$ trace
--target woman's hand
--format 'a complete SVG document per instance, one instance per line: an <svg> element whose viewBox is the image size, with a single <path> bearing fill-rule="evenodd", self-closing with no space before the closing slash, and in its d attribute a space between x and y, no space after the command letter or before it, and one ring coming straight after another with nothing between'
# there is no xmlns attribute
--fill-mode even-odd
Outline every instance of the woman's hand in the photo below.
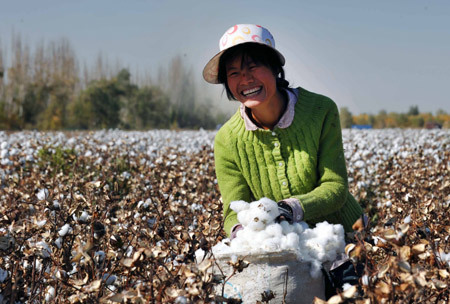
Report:
<svg viewBox="0 0 450 304"><path fill-rule="evenodd" d="M241 224L237 224L231 229L230 240L232 240L237 237L236 236L238 231L243 229L243 226Z"/></svg>
<svg viewBox="0 0 450 304"><path fill-rule="evenodd" d="M284 220L287 221L291 224L296 222L300 222L303 220L304 214L303 210L298 200L294 198L290 198L278 202L278 207L280 214L275 221L280 222Z"/></svg>

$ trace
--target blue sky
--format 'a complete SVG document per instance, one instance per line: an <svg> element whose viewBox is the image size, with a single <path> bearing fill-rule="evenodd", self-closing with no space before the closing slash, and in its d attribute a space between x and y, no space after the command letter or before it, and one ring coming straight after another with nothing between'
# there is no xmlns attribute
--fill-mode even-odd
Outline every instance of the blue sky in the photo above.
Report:
<svg viewBox="0 0 450 304"><path fill-rule="evenodd" d="M220 87L204 83L201 76L201 70L208 60L218 51L218 41L227 28L237 23L254 23L262 25L269 29L275 37L277 48L286 56L286 75L291 84L329 96L341 107L348 107L352 113L357 114L364 112L376 114L381 110L400 112L407 112L410 106L417 105L421 112L435 112L440 109L450 112L450 13L450 0L422 1L415 0L367 1L360 0L274 1L154 0L128 1L104 0L76 1L24 0L12 1L0 0L0 44L7 49L10 44L12 31L16 32L33 48L38 41L54 41L64 37L69 40L80 62L92 63L100 53L106 55L110 62L119 61L133 71L156 73L160 66L165 68L173 57L181 54L192 69L201 91L221 103L228 103L222 96Z"/></svg>

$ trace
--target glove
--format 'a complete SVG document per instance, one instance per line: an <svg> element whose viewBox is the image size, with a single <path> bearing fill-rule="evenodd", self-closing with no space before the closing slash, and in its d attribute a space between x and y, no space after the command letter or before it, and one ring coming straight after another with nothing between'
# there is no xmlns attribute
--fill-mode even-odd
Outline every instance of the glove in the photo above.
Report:
<svg viewBox="0 0 450 304"><path fill-rule="evenodd" d="M279 202L278 203L278 208L280 215L276 218L276 222L286 221L292 224L293 220L293 213L292 209L286 202L282 201L281 201Z"/></svg>
<svg viewBox="0 0 450 304"><path fill-rule="evenodd" d="M243 229L243 227L241 224L237 224L233 226L231 230L230 240L234 240L232 239L236 238L236 236L238 231Z"/></svg>
<svg viewBox="0 0 450 304"><path fill-rule="evenodd" d="M278 202L278 207L280 215L277 217L276 222L280 222L284 220L289 222L291 224L296 222L300 222L303 220L304 214L303 210L298 200L294 198L289 198Z"/></svg>

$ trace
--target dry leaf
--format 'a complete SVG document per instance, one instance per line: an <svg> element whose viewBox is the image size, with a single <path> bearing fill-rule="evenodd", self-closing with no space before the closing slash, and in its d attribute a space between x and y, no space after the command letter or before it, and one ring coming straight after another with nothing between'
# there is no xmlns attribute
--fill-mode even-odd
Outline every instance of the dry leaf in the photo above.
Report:
<svg viewBox="0 0 450 304"><path fill-rule="evenodd" d="M421 243L422 244L417 244L413 246L412 247L412 252L416 255L420 254L424 252L425 252L426 246L425 244Z"/></svg>

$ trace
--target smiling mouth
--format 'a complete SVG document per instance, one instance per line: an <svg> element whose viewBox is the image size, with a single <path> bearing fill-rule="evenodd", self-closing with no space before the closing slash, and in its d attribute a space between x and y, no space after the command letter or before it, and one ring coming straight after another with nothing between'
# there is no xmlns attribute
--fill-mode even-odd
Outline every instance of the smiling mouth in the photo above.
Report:
<svg viewBox="0 0 450 304"><path fill-rule="evenodd" d="M256 87L254 88L242 91L241 94L246 97L250 97L258 94L262 89L262 87Z"/></svg>

